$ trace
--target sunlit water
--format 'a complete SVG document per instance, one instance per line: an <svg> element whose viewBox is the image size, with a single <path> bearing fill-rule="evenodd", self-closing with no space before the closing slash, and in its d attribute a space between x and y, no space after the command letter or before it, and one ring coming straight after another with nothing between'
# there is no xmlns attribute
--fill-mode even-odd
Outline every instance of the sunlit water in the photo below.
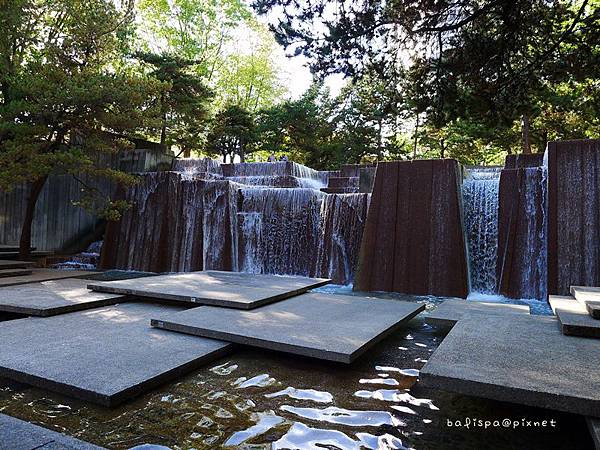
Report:
<svg viewBox="0 0 600 450"><path fill-rule="evenodd" d="M144 444L162 445L175 449L208 449L223 448L274 449L290 448L311 449L407 448L426 449L509 449L588 448L591 444L583 419L576 416L424 389L416 384L420 370L443 339L444 334L424 323L421 315L349 366L279 353L244 348L193 373L114 409L104 408L8 381L0 382L0 411L77 437L109 448L122 449ZM555 419L558 425L555 429L485 430L448 428L447 421L462 420L467 417L489 419ZM412 297L394 294L382 294L378 296L424 302L430 312L440 300L432 297ZM329 286L319 289L324 292L351 294L350 287Z"/></svg>

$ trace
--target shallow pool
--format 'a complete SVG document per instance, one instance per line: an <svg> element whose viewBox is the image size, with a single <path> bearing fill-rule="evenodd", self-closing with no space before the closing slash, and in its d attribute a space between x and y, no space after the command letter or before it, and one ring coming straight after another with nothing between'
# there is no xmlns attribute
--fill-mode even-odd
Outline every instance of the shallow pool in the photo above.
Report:
<svg viewBox="0 0 600 450"><path fill-rule="evenodd" d="M593 447L584 420L577 416L419 388L416 383L420 369L443 339L444 334L424 323L421 315L410 322L409 326L386 339L351 366L329 363L278 353L241 348L231 355L185 377L114 409L107 409L0 379L0 411L77 437L105 447L119 449L148 443L164 445L176 449L210 449L235 446L252 449L283 448L319 449L400 448L433 449L584 449ZM465 424L466 418L488 420L554 420L557 426L544 428L497 428L489 429L456 427L457 420ZM414 301L425 302L430 311L440 299L409 297ZM347 293L347 288L326 287L325 291Z"/></svg>

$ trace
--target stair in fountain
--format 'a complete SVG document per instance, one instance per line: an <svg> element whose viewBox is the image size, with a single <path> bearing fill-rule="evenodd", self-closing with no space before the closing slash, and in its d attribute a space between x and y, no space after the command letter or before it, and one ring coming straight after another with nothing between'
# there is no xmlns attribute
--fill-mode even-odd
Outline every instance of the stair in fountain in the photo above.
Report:
<svg viewBox="0 0 600 450"><path fill-rule="evenodd" d="M571 286L570 289L571 295L579 302L583 304L586 308L590 316L596 319L600 319L600 287Z"/></svg>
<svg viewBox="0 0 600 450"><path fill-rule="evenodd" d="M585 305L574 298L570 296L549 295L549 301L551 306L559 321L561 330L564 335L594 338L600 338L600 320L593 319L588 313Z"/></svg>

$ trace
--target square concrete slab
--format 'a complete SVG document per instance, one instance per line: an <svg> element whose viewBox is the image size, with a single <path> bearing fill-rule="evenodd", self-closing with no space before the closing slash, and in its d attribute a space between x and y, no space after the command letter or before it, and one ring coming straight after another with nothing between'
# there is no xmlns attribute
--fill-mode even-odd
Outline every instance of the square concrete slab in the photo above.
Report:
<svg viewBox="0 0 600 450"><path fill-rule="evenodd" d="M420 372L420 383L425 387L442 389L468 395L597 417L600 415L600 346L597 340L563 335L560 330L556 318L548 316L522 316L513 314L510 321L498 316L480 316L459 321L430 358Z"/></svg>
<svg viewBox="0 0 600 450"><path fill-rule="evenodd" d="M593 319L588 313L585 303L579 302L571 296L554 296L550 295L549 300L550 304L560 323L561 329L563 334L567 335L596 338L600 338L600 320Z"/></svg>
<svg viewBox="0 0 600 450"><path fill-rule="evenodd" d="M45 428L0 413L0 450L30 450L34 449L51 450L49 449L57 450L61 449L66 450L103 450L103 448Z"/></svg>
<svg viewBox="0 0 600 450"><path fill-rule="evenodd" d="M207 307L201 307L170 315L155 315L151 323L155 327L263 348L345 363L350 363L376 343L400 327L424 309L424 305L405 301L375 299L362 297L308 293L250 311Z"/></svg>
<svg viewBox="0 0 600 450"><path fill-rule="evenodd" d="M110 305L122 302L126 299L123 295L94 292L87 289L88 279L65 279L0 288L0 311L5 312L45 317L60 314Z"/></svg>
<svg viewBox="0 0 600 450"><path fill-rule="evenodd" d="M528 315L530 311L529 307L525 305L521 305L502 303L492 303L476 301L460 300L455 300L446 300L435 308L432 312L423 316L425 321L430 324L444 328L450 328L456 324L456 322L463 318L468 318L480 314L485 316L494 315L510 315L514 314L523 315Z"/></svg>
<svg viewBox="0 0 600 450"><path fill-rule="evenodd" d="M122 294L188 303L193 303L243 309L250 309L300 294L310 289L327 283L331 280L300 277L291 277L234 273L200 271L200 272L181 273L142 278L105 282L90 283L87 287L95 291Z"/></svg>
<svg viewBox="0 0 600 450"><path fill-rule="evenodd" d="M67 278L83 278L97 275L101 272L90 271L70 270L40 269L32 269L31 274L12 277L0 278L0 287L19 285Z"/></svg>
<svg viewBox="0 0 600 450"><path fill-rule="evenodd" d="M33 262L28 261L8 260L0 260L0 269L12 269L29 268L34 266L36 264Z"/></svg>
<svg viewBox="0 0 600 450"><path fill-rule="evenodd" d="M600 319L600 287L594 287L571 286L570 290L571 294L576 300L585 304L588 312L594 319Z"/></svg>
<svg viewBox="0 0 600 450"><path fill-rule="evenodd" d="M30 269L0 269L0 278L11 277L13 277L32 274L32 270Z"/></svg>
<svg viewBox="0 0 600 450"><path fill-rule="evenodd" d="M169 332L150 327L150 317L181 311L180 307L140 303L129 303L121 305L108 307L45 318L27 318L0 323L0 376L106 406L113 406L129 398L142 393L166 381L186 373L223 354L232 347L228 343Z"/></svg>

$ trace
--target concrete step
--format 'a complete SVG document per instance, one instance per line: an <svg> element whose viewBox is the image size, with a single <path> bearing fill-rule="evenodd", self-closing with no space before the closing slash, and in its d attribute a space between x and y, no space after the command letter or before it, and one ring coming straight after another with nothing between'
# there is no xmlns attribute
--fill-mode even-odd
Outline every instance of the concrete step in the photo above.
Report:
<svg viewBox="0 0 600 450"><path fill-rule="evenodd" d="M593 319L588 313L585 305L574 298L570 296L556 296L550 295L549 300L550 304L559 321L562 333L565 335L596 338L600 338L600 321Z"/></svg>
<svg viewBox="0 0 600 450"><path fill-rule="evenodd" d="M573 297L585 305L590 316L591 316L595 319L600 319L600 287L571 286L570 290Z"/></svg>
<svg viewBox="0 0 600 450"><path fill-rule="evenodd" d="M323 192L330 194L341 194L356 193L358 192L358 188L354 187L340 188L333 188L328 187L319 189Z"/></svg>
<svg viewBox="0 0 600 450"><path fill-rule="evenodd" d="M8 260L0 259L0 269L26 269L34 266L35 264L36 263L30 261L26 261Z"/></svg>
<svg viewBox="0 0 600 450"><path fill-rule="evenodd" d="M11 277L27 275L31 275L33 270L29 269L24 269L18 268L16 269L0 269L0 278Z"/></svg>
<svg viewBox="0 0 600 450"><path fill-rule="evenodd" d="M330 177L328 180L328 188L338 188L359 187L359 177Z"/></svg>

